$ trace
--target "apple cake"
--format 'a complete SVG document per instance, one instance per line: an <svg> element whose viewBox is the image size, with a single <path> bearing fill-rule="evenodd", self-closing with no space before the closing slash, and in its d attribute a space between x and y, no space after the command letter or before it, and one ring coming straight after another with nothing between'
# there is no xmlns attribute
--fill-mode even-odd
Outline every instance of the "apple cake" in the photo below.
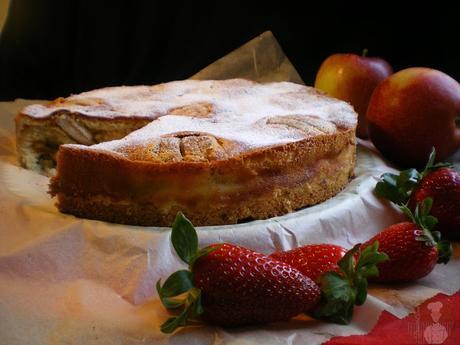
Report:
<svg viewBox="0 0 460 345"><path fill-rule="evenodd" d="M196 225L230 224L251 219L265 219L321 202L333 196L346 186L353 173L356 149L355 134L357 115L349 104L326 96L310 87L287 82L261 84L241 79L217 81L184 80L151 86L115 87L96 90L55 101L45 106L36 105L27 107L17 116L18 150L21 164L30 169L52 172L56 163L56 173L50 184L50 193L57 198L57 206L60 211L81 217L135 225L170 226L177 212L182 211Z"/></svg>

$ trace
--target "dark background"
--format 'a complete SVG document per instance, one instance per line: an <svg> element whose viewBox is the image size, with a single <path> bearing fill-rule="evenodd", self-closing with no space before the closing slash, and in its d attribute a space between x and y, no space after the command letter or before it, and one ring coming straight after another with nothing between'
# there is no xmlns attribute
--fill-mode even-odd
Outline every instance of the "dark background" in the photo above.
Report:
<svg viewBox="0 0 460 345"><path fill-rule="evenodd" d="M339 52L360 53L364 47L369 49L369 55L383 57L397 70L412 66L426 66L440 69L460 81L460 27L456 9L438 4L424 5L420 2L412 8L403 8L383 2L369 2L365 5L354 2L330 2L319 3L282 1L275 4L260 3L257 7L246 2L225 1L212 3L160 1L22 0L11 0L9 15L0 38L0 99L5 100L17 98L53 98L109 85L153 84L166 81L186 78L266 30L272 30L287 55L307 84L312 84L317 70L322 62L328 55Z"/></svg>

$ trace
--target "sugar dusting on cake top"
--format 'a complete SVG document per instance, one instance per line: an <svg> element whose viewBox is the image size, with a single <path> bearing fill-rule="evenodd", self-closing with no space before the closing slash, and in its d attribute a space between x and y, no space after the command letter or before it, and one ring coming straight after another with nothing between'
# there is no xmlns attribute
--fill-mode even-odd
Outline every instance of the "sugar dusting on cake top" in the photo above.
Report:
<svg viewBox="0 0 460 345"><path fill-rule="evenodd" d="M155 138L173 135L177 133L198 135L205 134L239 143L247 148L253 148L281 144L300 140L312 136L329 133L338 129L347 129L356 127L357 115L348 103L325 96L313 88L288 82L282 82L261 84L241 79L213 81L184 80L151 86L125 86L104 88L83 93L63 99L59 99L47 105L35 105L24 108L23 114L40 120L58 113L67 112L100 119L133 118L152 119L151 123L120 140L102 143L89 147L96 150L118 150L123 147L138 144Z"/></svg>

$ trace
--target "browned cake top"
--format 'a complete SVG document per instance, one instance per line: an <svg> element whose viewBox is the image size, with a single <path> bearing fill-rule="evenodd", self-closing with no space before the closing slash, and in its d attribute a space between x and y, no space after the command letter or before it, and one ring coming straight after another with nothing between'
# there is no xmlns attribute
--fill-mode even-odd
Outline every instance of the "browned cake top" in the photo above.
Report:
<svg viewBox="0 0 460 345"><path fill-rule="evenodd" d="M241 79L218 81L205 81L189 80L173 82L152 86L114 87L95 90L55 101L46 106L36 105L25 108L23 114L37 119L46 118L58 112L68 112L100 119L131 118L147 118L153 120L150 124L132 133L123 139L94 145L86 149L93 150L111 151L133 160L167 162L190 161L208 161L225 159L245 151L293 142L316 136L354 128L356 124L356 114L350 105L344 102L325 96L312 88L288 82L261 84Z"/></svg>

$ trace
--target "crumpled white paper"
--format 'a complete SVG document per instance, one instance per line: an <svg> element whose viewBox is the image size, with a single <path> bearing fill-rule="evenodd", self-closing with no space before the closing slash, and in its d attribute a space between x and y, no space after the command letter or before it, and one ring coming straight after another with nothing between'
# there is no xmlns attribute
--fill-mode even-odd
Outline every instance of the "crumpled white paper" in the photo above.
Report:
<svg viewBox="0 0 460 345"><path fill-rule="evenodd" d="M289 321L261 326L226 330L205 325L190 326L171 335L160 334L159 325L168 318L168 314L160 304L155 289L156 281L185 266L175 254L169 240L170 232L168 228L127 226L77 218L57 212L47 192L48 178L18 167L16 162L13 118L18 110L33 101L0 102L0 344L172 344L177 345L236 344L286 344L291 345L318 344L336 335L364 334L371 330L382 310L386 310L400 317L404 316L424 300L439 292L451 294L460 289L460 246L456 243L454 257L448 265L438 265L430 275L414 284L391 286L371 286L368 300L363 306L356 308L353 322L347 326L323 323L302 315ZM360 142L355 179L337 196L323 203L282 217L236 225L197 228L201 246L216 242L231 242L265 253L289 249L309 243L334 243L348 247L366 240L386 226L404 219L394 207L377 199L372 192L377 177L384 172L392 170L375 152L369 142Z"/></svg>
<svg viewBox="0 0 460 345"><path fill-rule="evenodd" d="M460 246L456 245L454 259L447 265L440 265L426 278L414 284L398 286L371 286L369 299L364 306L357 308L351 326L341 326L319 322L302 316L287 322L255 327L227 330L203 325L187 328L169 336L159 333L159 325L169 316L158 301L154 286L156 281L185 266L175 255L170 244L168 228L126 226L77 218L57 212L47 192L48 178L16 166L13 143L14 137L10 123L16 110L25 105L24 101L1 104L0 163L0 330L3 344L187 344L319 344L334 335L366 333L372 328L382 310L386 310L398 316L404 316L425 299L439 292L451 294L460 289ZM372 192L377 177L383 172L391 170L372 150L359 145L356 177L342 193L324 203L290 214L268 220L235 225L198 228L200 245L228 241L266 253L293 248L308 243L334 243L348 247L367 239L384 227L404 218L389 204L375 198Z"/></svg>

